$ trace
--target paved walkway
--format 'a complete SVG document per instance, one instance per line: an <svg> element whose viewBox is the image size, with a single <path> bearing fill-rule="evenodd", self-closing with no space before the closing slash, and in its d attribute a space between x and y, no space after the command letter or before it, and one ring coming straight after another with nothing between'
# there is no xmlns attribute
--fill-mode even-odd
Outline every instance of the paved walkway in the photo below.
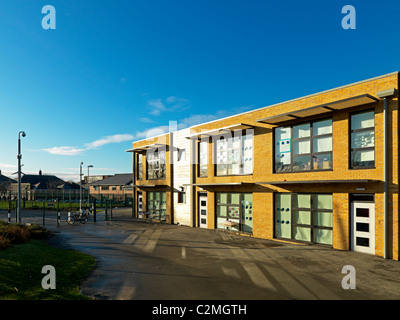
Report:
<svg viewBox="0 0 400 320"><path fill-rule="evenodd" d="M180 300L184 299L229 300L242 299L246 300L269 299L343 299L400 299L400 262L353 252L335 250L320 246L303 245L238 236L224 232L181 226L133 221L130 217L130 211L118 210L114 213L114 221L106 223L100 214L96 223L90 222L84 225L78 224L70 226L63 222L59 227L49 227L58 232L51 242L94 255L98 264L81 286L82 292L96 299L118 299ZM354 266L356 273L356 289L342 289L342 280L345 275L340 272L345 265Z"/></svg>

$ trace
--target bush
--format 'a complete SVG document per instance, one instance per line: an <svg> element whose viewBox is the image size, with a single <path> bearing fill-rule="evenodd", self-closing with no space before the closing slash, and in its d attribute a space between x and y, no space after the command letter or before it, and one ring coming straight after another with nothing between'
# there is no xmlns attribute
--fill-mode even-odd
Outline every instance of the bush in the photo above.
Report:
<svg viewBox="0 0 400 320"><path fill-rule="evenodd" d="M0 223L0 250L6 249L14 244L22 244L27 242L31 239L43 239L47 238L50 233L49 231L42 227L37 225L23 226L24 225L14 224Z"/></svg>

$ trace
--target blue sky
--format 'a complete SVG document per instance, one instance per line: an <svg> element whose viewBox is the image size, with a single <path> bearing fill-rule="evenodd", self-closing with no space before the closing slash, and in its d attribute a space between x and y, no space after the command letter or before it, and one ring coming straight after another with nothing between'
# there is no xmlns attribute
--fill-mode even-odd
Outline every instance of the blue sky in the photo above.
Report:
<svg viewBox="0 0 400 320"><path fill-rule="evenodd" d="M0 168L7 176L16 171L18 131L23 130L28 134L22 141L24 173L36 173L41 169L44 173L55 174L63 178L77 180L80 162L93 165L90 174L110 174L131 172L131 154L123 151L130 148L132 141L145 137L146 129L168 126L169 121L177 121L180 128L299 97L399 70L399 23L400 1L384 1L295 0L281 1L251 0L125 0L104 1L48 0L1 0L0 5L0 106L1 115L0 136ZM341 25L342 7L349 4L356 8L356 30L344 30ZM56 10L56 30L43 30L41 23L44 16L41 12L44 5L52 5Z"/></svg>

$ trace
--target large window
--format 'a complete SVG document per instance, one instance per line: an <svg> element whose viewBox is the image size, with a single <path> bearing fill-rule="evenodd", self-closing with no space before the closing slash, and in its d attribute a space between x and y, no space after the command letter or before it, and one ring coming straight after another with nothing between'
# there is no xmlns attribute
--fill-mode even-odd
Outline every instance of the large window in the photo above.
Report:
<svg viewBox="0 0 400 320"><path fill-rule="evenodd" d="M364 112L351 115L351 153L350 168L373 168L375 165L375 155L374 132L374 111Z"/></svg>
<svg viewBox="0 0 400 320"><path fill-rule="evenodd" d="M332 194L301 194L279 193L275 195L275 237L306 242L332 245L332 213L333 209L332 198Z"/></svg>
<svg viewBox="0 0 400 320"><path fill-rule="evenodd" d="M275 129L275 172L293 172L319 170L332 170L332 119L326 119L287 127L280 127Z"/></svg>
<svg viewBox="0 0 400 320"><path fill-rule="evenodd" d="M167 220L166 219L166 192L147 192L147 210L150 218L154 220L163 221Z"/></svg>
<svg viewBox="0 0 400 320"><path fill-rule="evenodd" d="M206 177L207 175L208 152L208 141L200 141L198 145L199 153L198 177Z"/></svg>
<svg viewBox="0 0 400 320"><path fill-rule="evenodd" d="M240 232L252 233L253 229L253 206L252 193L226 193L218 192L216 195L216 227L219 229L228 229Z"/></svg>
<svg viewBox="0 0 400 320"><path fill-rule="evenodd" d="M253 170L253 130L248 130L242 135L241 131L239 136L236 131L234 136L229 135L223 135L217 138L215 142L216 175L229 175L252 174Z"/></svg>
<svg viewBox="0 0 400 320"><path fill-rule="evenodd" d="M166 153L165 149L161 148L157 148L159 149L152 149L148 150L146 154L147 166L147 179L151 180L152 179L164 179L166 176Z"/></svg>

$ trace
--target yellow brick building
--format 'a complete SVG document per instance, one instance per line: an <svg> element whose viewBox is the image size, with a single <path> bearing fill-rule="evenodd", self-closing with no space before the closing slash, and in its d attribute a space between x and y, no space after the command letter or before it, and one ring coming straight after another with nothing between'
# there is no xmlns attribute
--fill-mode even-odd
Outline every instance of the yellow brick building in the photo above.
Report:
<svg viewBox="0 0 400 320"><path fill-rule="evenodd" d="M190 182L181 189L190 194L191 203L187 215L191 226L226 230L261 238L329 246L342 250L353 250L399 260L398 155L398 94L399 72L386 75L199 125L190 128L187 138L190 142L190 148L186 152L191 161ZM132 150L134 162L134 176L135 216L144 212L158 220L174 224L174 199L181 196L174 186L173 177L175 148L170 134L134 142Z"/></svg>

